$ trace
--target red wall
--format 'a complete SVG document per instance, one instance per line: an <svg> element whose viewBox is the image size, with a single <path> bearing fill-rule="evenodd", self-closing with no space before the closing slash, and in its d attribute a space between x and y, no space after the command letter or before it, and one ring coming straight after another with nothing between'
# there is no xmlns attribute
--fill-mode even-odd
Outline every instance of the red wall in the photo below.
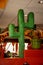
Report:
<svg viewBox="0 0 43 65"><path fill-rule="evenodd" d="M43 65L43 49L38 49L40 50L36 49L38 50L34 49L36 50L32 49L28 49L30 50L26 50L24 51L24 55L25 61L26 61L31 65Z"/></svg>
<svg viewBox="0 0 43 65"><path fill-rule="evenodd" d="M0 65L23 65L23 64L25 60L22 58L11 58L3 59L5 58L1 59L0 60Z"/></svg>
<svg viewBox="0 0 43 65"><path fill-rule="evenodd" d="M0 65L23 65L24 62L28 62L29 65L43 65L43 49L33 49L25 50L24 53L24 58L4 58L4 53L2 49L0 49L1 54L0 55Z"/></svg>

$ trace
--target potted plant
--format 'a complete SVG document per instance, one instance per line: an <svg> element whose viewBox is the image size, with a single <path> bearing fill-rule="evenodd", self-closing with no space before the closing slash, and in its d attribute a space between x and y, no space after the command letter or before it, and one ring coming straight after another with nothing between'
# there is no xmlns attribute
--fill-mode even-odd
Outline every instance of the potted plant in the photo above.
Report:
<svg viewBox="0 0 43 65"><path fill-rule="evenodd" d="M32 48L37 49L41 48L40 47L40 34L38 30L36 35L35 32L35 30L32 30L32 37L31 44Z"/></svg>

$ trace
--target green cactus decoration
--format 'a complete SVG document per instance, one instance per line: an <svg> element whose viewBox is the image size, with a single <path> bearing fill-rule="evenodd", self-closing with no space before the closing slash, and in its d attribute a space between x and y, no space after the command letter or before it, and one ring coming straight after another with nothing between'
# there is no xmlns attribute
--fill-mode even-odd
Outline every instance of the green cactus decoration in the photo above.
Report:
<svg viewBox="0 0 43 65"><path fill-rule="evenodd" d="M34 13L32 12L31 11L28 15L27 22L28 26L30 29L34 28Z"/></svg>
<svg viewBox="0 0 43 65"><path fill-rule="evenodd" d="M9 37L14 38L18 38L19 37L19 33L17 32L15 32L15 28L14 24L9 24Z"/></svg>
<svg viewBox="0 0 43 65"><path fill-rule="evenodd" d="M18 20L19 28L19 32L15 32L14 30L15 26L11 24L9 26L9 35L12 39L12 36L14 38L18 38L19 42L19 57L22 57L20 58L24 57L24 27L28 27L29 29L33 29L34 27L34 14L32 12L28 14L28 16L27 20L28 18L27 23L25 23L24 18L24 12L21 8L18 12Z"/></svg>
<svg viewBox="0 0 43 65"><path fill-rule="evenodd" d="M9 24L9 36L12 37L14 36L14 30L15 26L13 24Z"/></svg>
<svg viewBox="0 0 43 65"><path fill-rule="evenodd" d="M30 29L33 29L34 27L34 14L35 13L31 12L27 15L27 23L24 23L24 27L26 27Z"/></svg>
<svg viewBox="0 0 43 65"><path fill-rule="evenodd" d="M19 55L20 57L24 57L24 22L23 24L24 20L24 12L21 8L18 13L18 17L19 27L19 35L20 33L19 42Z"/></svg>

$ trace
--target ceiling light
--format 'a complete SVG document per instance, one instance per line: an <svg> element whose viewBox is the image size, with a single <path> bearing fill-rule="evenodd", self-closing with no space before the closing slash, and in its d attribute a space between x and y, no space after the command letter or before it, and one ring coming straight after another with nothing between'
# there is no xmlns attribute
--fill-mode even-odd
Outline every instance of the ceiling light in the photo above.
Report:
<svg viewBox="0 0 43 65"><path fill-rule="evenodd" d="M42 4L43 4L43 0L41 0L37 3Z"/></svg>
<svg viewBox="0 0 43 65"><path fill-rule="evenodd" d="M28 16L26 14L23 16Z"/></svg>

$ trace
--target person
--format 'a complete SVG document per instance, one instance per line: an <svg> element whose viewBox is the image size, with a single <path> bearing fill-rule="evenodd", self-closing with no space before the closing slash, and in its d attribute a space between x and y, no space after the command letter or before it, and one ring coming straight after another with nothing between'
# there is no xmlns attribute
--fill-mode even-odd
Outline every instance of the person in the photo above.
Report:
<svg viewBox="0 0 43 65"><path fill-rule="evenodd" d="M11 57L11 55L10 51L6 51L8 52L4 54L5 59L7 57Z"/></svg>

